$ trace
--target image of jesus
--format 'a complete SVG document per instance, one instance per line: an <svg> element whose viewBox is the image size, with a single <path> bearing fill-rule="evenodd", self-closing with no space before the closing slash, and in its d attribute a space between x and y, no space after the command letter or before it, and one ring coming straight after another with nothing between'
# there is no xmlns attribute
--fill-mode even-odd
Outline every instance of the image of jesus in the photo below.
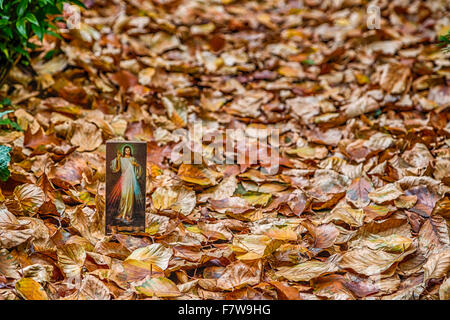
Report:
<svg viewBox="0 0 450 320"><path fill-rule="evenodd" d="M115 204L117 207L117 202L121 199L118 208L118 212L115 217L115 220L126 224L130 224L133 218L133 209L138 205L142 205L142 202L145 201L144 197L140 190L138 180L142 175L142 168L137 162L132 152L132 148L128 145L122 146L122 152L118 148L116 157L111 162L110 167L113 173L120 173L121 175L112 190L110 200L111 204Z"/></svg>

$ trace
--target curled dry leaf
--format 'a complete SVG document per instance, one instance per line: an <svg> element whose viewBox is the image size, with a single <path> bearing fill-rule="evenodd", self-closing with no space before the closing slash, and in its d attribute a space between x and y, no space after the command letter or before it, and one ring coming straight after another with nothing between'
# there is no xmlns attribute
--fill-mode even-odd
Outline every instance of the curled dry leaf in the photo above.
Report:
<svg viewBox="0 0 450 320"><path fill-rule="evenodd" d="M359 227L363 225L364 217L364 211L361 209L354 209L347 205L342 206L334 208L329 215L326 216L322 222L327 223L333 221L340 221L344 222L350 226Z"/></svg>
<svg viewBox="0 0 450 320"><path fill-rule="evenodd" d="M329 299L338 300L353 300L355 299L351 291L347 288L345 279L343 276L336 274L329 274L331 275L326 275L314 280L314 294L320 297L325 297Z"/></svg>
<svg viewBox="0 0 450 320"><path fill-rule="evenodd" d="M419 247L426 253L438 249L444 248L450 246L449 229L446 220L440 216L436 215L431 217L424 222L420 229L418 238L419 242Z"/></svg>
<svg viewBox="0 0 450 320"><path fill-rule="evenodd" d="M28 266L23 269L23 276L26 278L30 278L43 285L48 282L50 281L53 270L53 266L49 265L34 264Z"/></svg>
<svg viewBox="0 0 450 320"><path fill-rule="evenodd" d="M394 200L395 206L399 208L403 208L408 209L412 208L416 203L417 201L417 196L413 195L406 195L404 196L400 196L398 199Z"/></svg>
<svg viewBox="0 0 450 320"><path fill-rule="evenodd" d="M19 221L3 204L0 208L0 242L1 248L5 248L7 249L15 247L25 242L30 239L33 235L33 230L29 228L26 224L22 225Z"/></svg>
<svg viewBox="0 0 450 320"><path fill-rule="evenodd" d="M442 300L450 300L450 278L447 278L442 284L439 290L439 298Z"/></svg>
<svg viewBox="0 0 450 320"><path fill-rule="evenodd" d="M450 249L444 249L444 250L432 254L423 267L424 271L424 281L432 279L438 279L443 277L447 275L450 269Z"/></svg>
<svg viewBox="0 0 450 320"><path fill-rule="evenodd" d="M412 244L412 240L409 238L395 234L388 236L384 237L376 235L372 235L368 237L366 246L373 250L378 250L380 249L387 252L400 253L406 251L410 248Z"/></svg>
<svg viewBox="0 0 450 320"><path fill-rule="evenodd" d="M400 94L404 92L408 83L411 73L409 67L401 64L395 63L391 63L384 65L380 68L381 70L380 85L383 89L389 93L396 94Z"/></svg>
<svg viewBox="0 0 450 320"><path fill-rule="evenodd" d="M6 277L16 279L20 278L19 267L20 267L18 261L5 249L0 249L0 273Z"/></svg>
<svg viewBox="0 0 450 320"><path fill-rule="evenodd" d="M231 197L234 193L237 187L237 180L235 176L232 176L225 178L216 186L206 190L199 196L199 201L202 202L206 201L210 199L213 200L222 200Z"/></svg>
<svg viewBox="0 0 450 320"><path fill-rule="evenodd" d="M278 296L280 300L300 300L299 291L299 290L294 287L286 285L281 282L277 281L271 281L270 284L274 286L277 291Z"/></svg>
<svg viewBox="0 0 450 320"><path fill-rule="evenodd" d="M37 213L37 211L44 202L45 200L45 195L41 188L36 185L32 184L23 184L15 188L14 193L15 198L20 209L24 214L33 215Z"/></svg>

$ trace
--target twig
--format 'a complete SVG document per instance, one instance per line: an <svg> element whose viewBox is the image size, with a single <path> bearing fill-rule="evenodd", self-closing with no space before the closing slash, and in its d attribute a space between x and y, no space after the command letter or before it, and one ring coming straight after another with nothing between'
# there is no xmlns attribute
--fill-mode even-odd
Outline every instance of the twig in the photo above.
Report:
<svg viewBox="0 0 450 320"><path fill-rule="evenodd" d="M20 59L22 56L20 53L12 64L9 61L3 69L0 75L0 90L6 80L9 73L20 60Z"/></svg>

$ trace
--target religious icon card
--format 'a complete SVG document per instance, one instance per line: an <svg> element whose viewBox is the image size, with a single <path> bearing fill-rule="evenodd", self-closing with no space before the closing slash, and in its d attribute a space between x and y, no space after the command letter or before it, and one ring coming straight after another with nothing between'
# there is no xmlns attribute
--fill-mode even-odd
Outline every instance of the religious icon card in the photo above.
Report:
<svg viewBox="0 0 450 320"><path fill-rule="evenodd" d="M145 231L146 178L146 172L147 146L146 142L111 141L106 143L106 212L105 216L106 234L119 233L132 233Z"/></svg>

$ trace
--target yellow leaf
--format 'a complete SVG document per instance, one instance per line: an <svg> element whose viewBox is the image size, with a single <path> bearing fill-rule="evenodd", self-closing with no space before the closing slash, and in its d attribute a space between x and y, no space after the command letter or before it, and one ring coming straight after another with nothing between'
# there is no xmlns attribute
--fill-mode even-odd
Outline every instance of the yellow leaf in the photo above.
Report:
<svg viewBox="0 0 450 320"><path fill-rule="evenodd" d="M358 84L362 85L365 84L370 83L370 82L369 78L365 75L360 73L355 73L355 77L358 83Z"/></svg>
<svg viewBox="0 0 450 320"><path fill-rule="evenodd" d="M48 298L47 294L40 284L31 278L22 278L17 282L15 287L18 292L24 299L29 300L48 300Z"/></svg>
<svg viewBox="0 0 450 320"><path fill-rule="evenodd" d="M154 235L155 234L159 231L159 226L160 228L159 222L155 221L152 221L148 227L146 227L145 232L150 235Z"/></svg>
<svg viewBox="0 0 450 320"><path fill-rule="evenodd" d="M250 205L259 206L266 206L271 199L272 197L272 195L267 193L250 193L242 196Z"/></svg>

